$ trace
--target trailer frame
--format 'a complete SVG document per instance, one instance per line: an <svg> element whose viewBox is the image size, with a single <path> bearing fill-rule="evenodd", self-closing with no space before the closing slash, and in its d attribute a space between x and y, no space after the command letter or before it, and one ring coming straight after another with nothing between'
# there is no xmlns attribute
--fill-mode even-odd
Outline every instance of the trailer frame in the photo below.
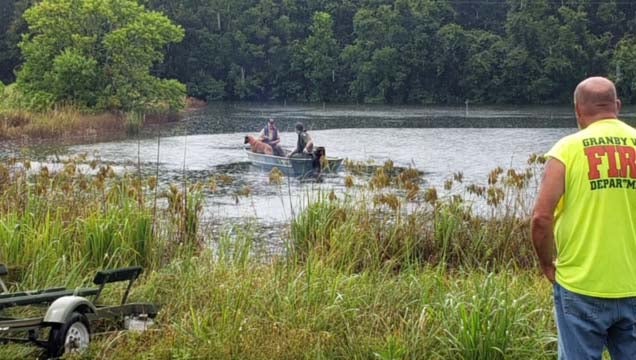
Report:
<svg viewBox="0 0 636 360"><path fill-rule="evenodd" d="M8 274L6 266L0 263L0 287L6 292L0 293L0 313L7 309L28 306L35 307L45 312L43 316L29 317L22 318L18 317L0 316L0 344L13 343L30 343L45 349L49 357L56 358L67 352L79 352L85 350L90 343L91 325L103 320L113 320L118 322L121 327L134 321L141 322L141 330L152 323L158 312L157 306L151 303L136 302L128 304L128 297L133 284L143 270L138 266L98 271L95 276L93 282L98 287L69 289L61 287L19 292L8 292L5 284L1 277ZM97 303L106 284L129 281L120 303L115 305L103 305ZM43 339L46 329L49 329L47 339ZM16 337L16 332L23 335Z"/></svg>

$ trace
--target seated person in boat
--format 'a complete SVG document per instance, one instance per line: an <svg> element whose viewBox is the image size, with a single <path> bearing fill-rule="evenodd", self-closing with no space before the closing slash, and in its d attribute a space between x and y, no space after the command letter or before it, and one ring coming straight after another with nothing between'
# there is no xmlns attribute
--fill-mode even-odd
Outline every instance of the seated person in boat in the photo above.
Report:
<svg viewBox="0 0 636 360"><path fill-rule="evenodd" d="M299 122L295 125L297 135L298 135L297 145L295 149L288 157L294 156L298 156L311 157L313 150L313 140L306 130L303 124Z"/></svg>
<svg viewBox="0 0 636 360"><path fill-rule="evenodd" d="M284 151L280 145L280 139L277 127L276 127L274 119L270 118L267 125L263 128L259 134L258 139L263 142L271 146L273 150L273 155L278 156L285 156Z"/></svg>

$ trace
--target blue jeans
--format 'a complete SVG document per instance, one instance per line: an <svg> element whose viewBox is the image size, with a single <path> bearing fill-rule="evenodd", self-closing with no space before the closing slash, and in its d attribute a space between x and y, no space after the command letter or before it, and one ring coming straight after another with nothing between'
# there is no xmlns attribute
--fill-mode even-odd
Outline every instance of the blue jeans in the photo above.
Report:
<svg viewBox="0 0 636 360"><path fill-rule="evenodd" d="M555 283L554 288L554 297L558 334L559 360L570 360L601 359L603 350L607 348L613 360L636 359L636 297L614 299L598 298L577 294L569 291Z"/></svg>

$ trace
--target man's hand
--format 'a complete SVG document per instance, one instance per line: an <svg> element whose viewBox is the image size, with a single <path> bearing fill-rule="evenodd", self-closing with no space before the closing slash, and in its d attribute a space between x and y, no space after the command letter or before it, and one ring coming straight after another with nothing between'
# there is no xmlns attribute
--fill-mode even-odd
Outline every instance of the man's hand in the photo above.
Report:
<svg viewBox="0 0 636 360"><path fill-rule="evenodd" d="M546 278L553 284L555 283L555 276L556 268L553 262L549 264L544 266L542 264L541 268Z"/></svg>

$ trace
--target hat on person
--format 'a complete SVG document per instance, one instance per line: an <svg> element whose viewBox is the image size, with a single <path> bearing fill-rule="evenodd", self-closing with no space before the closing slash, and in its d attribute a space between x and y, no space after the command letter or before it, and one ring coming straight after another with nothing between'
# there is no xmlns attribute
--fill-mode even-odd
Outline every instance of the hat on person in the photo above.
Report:
<svg viewBox="0 0 636 360"><path fill-rule="evenodd" d="M268 123L272 124L276 121L272 118L269 118L268 121Z"/></svg>
<svg viewBox="0 0 636 360"><path fill-rule="evenodd" d="M300 131L304 131L304 127L303 123L299 122L295 125L296 130Z"/></svg>

